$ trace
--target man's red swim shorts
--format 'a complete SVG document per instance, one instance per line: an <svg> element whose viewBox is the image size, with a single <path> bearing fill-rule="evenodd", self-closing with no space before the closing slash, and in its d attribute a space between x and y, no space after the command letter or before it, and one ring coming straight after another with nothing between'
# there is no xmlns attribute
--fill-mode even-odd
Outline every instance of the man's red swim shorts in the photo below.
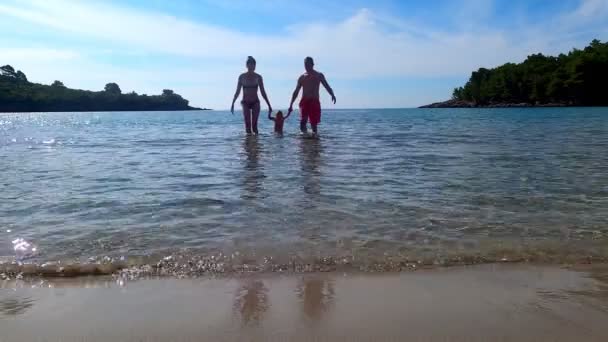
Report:
<svg viewBox="0 0 608 342"><path fill-rule="evenodd" d="M320 123L321 119L321 108L319 99L311 98L302 98L299 105L300 107L301 120L305 121L309 120L312 125L316 125Z"/></svg>

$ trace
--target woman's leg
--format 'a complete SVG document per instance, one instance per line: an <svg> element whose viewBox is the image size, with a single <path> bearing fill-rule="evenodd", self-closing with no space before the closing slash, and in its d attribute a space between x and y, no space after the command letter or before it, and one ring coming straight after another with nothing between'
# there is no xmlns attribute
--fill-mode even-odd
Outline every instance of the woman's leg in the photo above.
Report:
<svg viewBox="0 0 608 342"><path fill-rule="evenodd" d="M258 102L252 106L252 127L253 133L257 135L258 133L258 120L260 112L260 103Z"/></svg>
<svg viewBox="0 0 608 342"><path fill-rule="evenodd" d="M251 124L251 110L250 106L244 103L243 104L242 106L244 121L247 135L252 133Z"/></svg>

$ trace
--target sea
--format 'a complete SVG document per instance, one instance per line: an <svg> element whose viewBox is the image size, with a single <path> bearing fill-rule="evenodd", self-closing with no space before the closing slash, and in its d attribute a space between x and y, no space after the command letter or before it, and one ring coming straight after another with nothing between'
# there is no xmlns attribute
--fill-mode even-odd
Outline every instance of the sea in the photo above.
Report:
<svg viewBox="0 0 608 342"><path fill-rule="evenodd" d="M297 115L287 119L283 136L272 133L272 123L261 114L259 136L246 136L241 115L223 111L53 113L0 113L0 270L18 267L35 273L53 266L56 272L104 273L102 265L110 265L109 272L128 270L134 274L196 275L229 272L386 271L489 262L535 262L558 263L608 261L608 108L511 108L503 109L384 109L324 111L318 139L300 135Z"/></svg>

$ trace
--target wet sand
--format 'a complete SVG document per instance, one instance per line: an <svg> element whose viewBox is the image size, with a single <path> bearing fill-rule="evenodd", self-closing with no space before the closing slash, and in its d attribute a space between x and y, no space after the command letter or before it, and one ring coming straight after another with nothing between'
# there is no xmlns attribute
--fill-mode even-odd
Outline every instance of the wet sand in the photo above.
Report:
<svg viewBox="0 0 608 342"><path fill-rule="evenodd" d="M544 266L520 265L484 265L471 267L458 267L391 274L294 274L288 275L262 274L217 278L184 279L164 278L126 282L108 277L0 282L0 341L336 341L608 341L608 269L605 265L573 269Z"/></svg>

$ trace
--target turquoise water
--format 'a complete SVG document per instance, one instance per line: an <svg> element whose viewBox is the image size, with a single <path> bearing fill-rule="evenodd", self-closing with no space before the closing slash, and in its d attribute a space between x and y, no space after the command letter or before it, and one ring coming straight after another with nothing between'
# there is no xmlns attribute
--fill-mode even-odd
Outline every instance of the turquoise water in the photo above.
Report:
<svg viewBox="0 0 608 342"><path fill-rule="evenodd" d="M260 137L245 137L241 117L227 112L77 113L0 114L0 259L32 262L123 260L173 257L230 259L233 264L311 263L362 265L379 264L392 265L399 260L441 260L474 254L481 258L517 260L534 256L603 257L608 229L608 108L564 108L514 109L415 109L325 111L319 140L304 139L297 134L297 116L287 120L284 137L273 136L270 121L262 120Z"/></svg>

